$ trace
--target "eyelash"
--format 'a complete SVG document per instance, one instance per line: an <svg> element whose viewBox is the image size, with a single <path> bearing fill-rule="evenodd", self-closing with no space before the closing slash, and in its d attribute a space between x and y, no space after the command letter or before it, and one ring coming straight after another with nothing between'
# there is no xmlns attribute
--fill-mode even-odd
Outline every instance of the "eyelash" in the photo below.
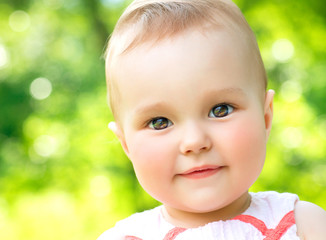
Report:
<svg viewBox="0 0 326 240"><path fill-rule="evenodd" d="M209 112L208 117L213 118L223 118L227 116L233 112L234 111L234 107L232 105L225 103L221 104L219 104L214 106ZM147 123L147 125L148 127L154 130L163 130L173 125L172 121L164 117L156 117L152 119ZM221 111L219 112L215 112L215 110L217 111ZM216 115L219 114L220 114L220 116Z"/></svg>

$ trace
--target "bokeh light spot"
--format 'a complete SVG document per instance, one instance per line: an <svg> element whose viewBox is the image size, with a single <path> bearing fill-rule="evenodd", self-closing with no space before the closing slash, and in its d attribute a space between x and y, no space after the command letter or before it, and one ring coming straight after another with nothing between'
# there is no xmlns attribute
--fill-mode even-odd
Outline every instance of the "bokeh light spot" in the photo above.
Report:
<svg viewBox="0 0 326 240"><path fill-rule="evenodd" d="M293 127L289 127L284 130L283 131L281 135L282 139L281 140L283 145L287 148L295 148L299 147L302 143L303 137L302 131L300 129Z"/></svg>
<svg viewBox="0 0 326 240"><path fill-rule="evenodd" d="M99 175L100 176L96 176L91 180L90 185L90 190L92 194L93 195L97 197L103 197L107 196L110 192L110 183L109 179L105 176Z"/></svg>
<svg viewBox="0 0 326 240"><path fill-rule="evenodd" d="M0 69L4 67L8 64L9 60L8 52L7 52L5 47L4 46L0 44Z"/></svg>
<svg viewBox="0 0 326 240"><path fill-rule="evenodd" d="M302 93L302 88L299 82L290 80L288 81L287 81L282 84L280 93L283 99L287 102L293 102L297 100L301 97Z"/></svg>
<svg viewBox="0 0 326 240"><path fill-rule="evenodd" d="M286 39L280 39L276 41L275 41L272 47L272 54L275 59L280 62L286 62L288 61L293 57L294 53L294 47L291 41L290 41Z"/></svg>
<svg viewBox="0 0 326 240"><path fill-rule="evenodd" d="M29 15L26 12L19 10L12 13L9 18L9 25L13 31L18 32L22 32L28 29L29 28L31 23Z"/></svg>
<svg viewBox="0 0 326 240"><path fill-rule="evenodd" d="M44 78L38 78L34 80L33 80L30 86L30 92L33 98L38 99L36 100L41 100L45 99L50 96L50 95L52 91L52 85L50 81L48 79Z"/></svg>
<svg viewBox="0 0 326 240"><path fill-rule="evenodd" d="M52 155L52 154L56 152L58 143L57 144L57 140L53 137L48 135L40 135L34 142L34 149L37 154L43 157L48 157Z"/></svg>

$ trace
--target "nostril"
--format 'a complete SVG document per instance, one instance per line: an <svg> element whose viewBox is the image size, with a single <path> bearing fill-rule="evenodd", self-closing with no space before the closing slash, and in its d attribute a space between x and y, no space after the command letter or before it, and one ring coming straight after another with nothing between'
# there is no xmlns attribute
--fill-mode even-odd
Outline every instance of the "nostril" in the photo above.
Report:
<svg viewBox="0 0 326 240"><path fill-rule="evenodd" d="M203 151L205 151L209 148L205 146L197 149L199 150L197 151L194 149L190 149L185 151L184 153L186 154L195 153L199 153Z"/></svg>

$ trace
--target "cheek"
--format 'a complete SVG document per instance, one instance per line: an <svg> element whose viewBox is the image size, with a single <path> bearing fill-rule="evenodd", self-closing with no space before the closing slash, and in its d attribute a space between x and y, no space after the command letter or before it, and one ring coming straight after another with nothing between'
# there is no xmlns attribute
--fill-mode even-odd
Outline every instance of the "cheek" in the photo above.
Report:
<svg viewBox="0 0 326 240"><path fill-rule="evenodd" d="M155 165L160 162L159 159L164 158L169 153L170 145L169 141L165 140L164 137L153 137L148 134L144 133L134 134L134 135L127 143L129 150L130 160L138 164L149 164L150 166Z"/></svg>
<svg viewBox="0 0 326 240"><path fill-rule="evenodd" d="M128 142L127 141L129 152L129 157L132 163L137 176L141 184L146 189L150 185L157 184L152 180L157 178L163 179L168 177L172 172L173 174L175 154L173 144L175 144L164 137L160 136L156 137L149 136L145 134L135 134L133 138Z"/></svg>
<svg viewBox="0 0 326 240"><path fill-rule="evenodd" d="M235 161L239 161L243 164L253 163L257 165L257 167L261 167L264 162L266 149L266 134L263 119L259 121L259 117L254 118L244 118L240 121L233 125L231 133L228 136L229 148L229 152L234 155L233 158Z"/></svg>

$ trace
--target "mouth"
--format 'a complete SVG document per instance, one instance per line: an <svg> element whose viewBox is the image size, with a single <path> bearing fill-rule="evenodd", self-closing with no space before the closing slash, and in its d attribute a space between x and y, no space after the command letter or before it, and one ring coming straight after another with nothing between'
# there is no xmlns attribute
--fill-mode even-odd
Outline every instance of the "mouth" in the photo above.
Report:
<svg viewBox="0 0 326 240"><path fill-rule="evenodd" d="M202 166L200 167L196 167L189 170L183 173L179 174L179 176L192 179L197 179L206 178L211 176L219 172L223 167L221 166Z"/></svg>

